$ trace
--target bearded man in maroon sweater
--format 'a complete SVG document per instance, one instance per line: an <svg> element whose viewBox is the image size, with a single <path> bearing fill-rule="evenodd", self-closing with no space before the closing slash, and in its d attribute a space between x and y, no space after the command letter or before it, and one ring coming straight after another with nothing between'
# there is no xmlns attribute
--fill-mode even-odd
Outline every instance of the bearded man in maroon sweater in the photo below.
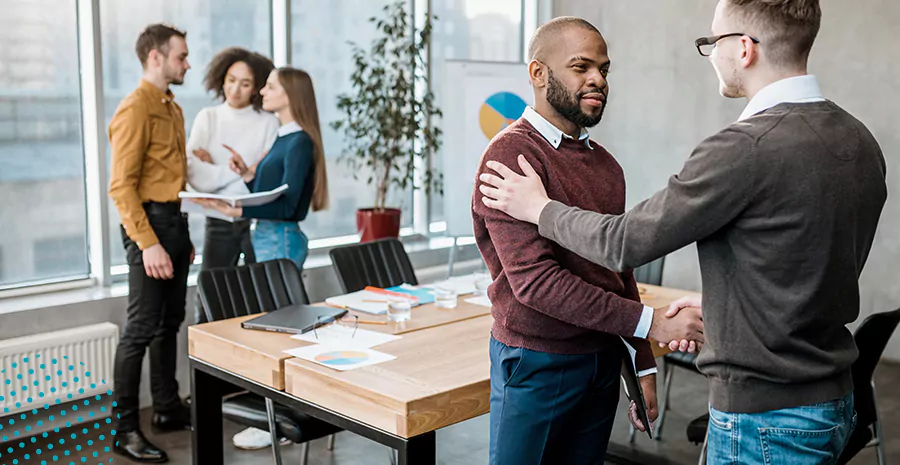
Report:
<svg viewBox="0 0 900 465"><path fill-rule="evenodd" d="M491 364L490 461L491 465L592 464L603 463L619 398L619 376L625 339L637 349L636 364L652 421L657 417L655 364L647 336L660 341L687 340L702 341L700 311L683 311L670 319L641 304L633 272L617 273L592 263L540 236L536 225L515 220L501 211L486 208L477 189L472 203L476 242L495 280L489 289L494 321L490 348ZM534 168L552 199L600 213L622 214L625 207L625 183L621 167L604 148L589 138L588 128L600 123L607 102L610 61L605 40L593 25L579 18L561 17L542 25L531 38L529 76L534 90L535 106L527 108L523 116L494 138L483 155L479 175L487 161L498 161L512 167L521 153Z"/></svg>

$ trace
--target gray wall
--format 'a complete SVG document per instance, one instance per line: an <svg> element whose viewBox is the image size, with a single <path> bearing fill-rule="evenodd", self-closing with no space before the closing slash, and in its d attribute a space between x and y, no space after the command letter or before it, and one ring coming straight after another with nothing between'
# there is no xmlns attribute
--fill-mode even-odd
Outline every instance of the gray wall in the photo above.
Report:
<svg viewBox="0 0 900 465"><path fill-rule="evenodd" d="M611 151L621 163L626 173L629 207L664 187L669 176L678 172L696 144L736 119L747 102L743 100L728 100L719 96L716 76L709 62L700 56L692 45L695 38L708 35L717 0L674 1L670 0L554 0L554 14L580 16L594 23L608 39L612 61L610 107L603 122L593 131L593 137ZM900 307L900 243L897 190L900 185L900 137L897 130L900 99L900 50L896 46L896 26L900 21L900 3L892 0L868 0L861 2L822 0L823 24L811 58L810 72L818 76L825 96L847 109L868 126L882 146L888 165L889 198L883 214L875 244L861 280L861 316ZM664 285L694 290L701 287L695 247L691 246L668 257L664 277ZM895 335L884 356L900 361L900 336Z"/></svg>

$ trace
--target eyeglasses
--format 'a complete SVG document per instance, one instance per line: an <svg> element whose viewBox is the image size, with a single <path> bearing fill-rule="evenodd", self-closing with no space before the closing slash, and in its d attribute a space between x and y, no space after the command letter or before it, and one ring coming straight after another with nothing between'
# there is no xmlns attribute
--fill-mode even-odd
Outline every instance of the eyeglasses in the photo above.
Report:
<svg viewBox="0 0 900 465"><path fill-rule="evenodd" d="M352 331L349 337L354 338L359 325L359 317L355 315L345 315L340 318L334 318L333 316L321 315L317 317L317 323L313 330L315 337L318 341L319 337L317 329L330 323L334 323L335 327L340 329L342 331Z"/></svg>
<svg viewBox="0 0 900 465"><path fill-rule="evenodd" d="M758 39L743 33L728 33L730 34L717 35L719 36L702 37L695 40L695 45L701 56L707 57L711 55L718 41L725 38L739 36L746 36L751 39L752 42L756 44L761 43Z"/></svg>

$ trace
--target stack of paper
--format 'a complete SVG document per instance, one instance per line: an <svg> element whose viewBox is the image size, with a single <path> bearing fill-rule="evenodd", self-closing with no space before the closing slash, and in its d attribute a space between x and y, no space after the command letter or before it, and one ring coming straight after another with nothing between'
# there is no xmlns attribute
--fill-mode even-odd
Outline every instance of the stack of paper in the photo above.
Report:
<svg viewBox="0 0 900 465"><path fill-rule="evenodd" d="M429 287L438 287L457 290L456 291L458 295L463 295L475 293L475 282L479 280L488 278L487 274L479 273L474 273L467 275L452 277L446 280L426 285Z"/></svg>

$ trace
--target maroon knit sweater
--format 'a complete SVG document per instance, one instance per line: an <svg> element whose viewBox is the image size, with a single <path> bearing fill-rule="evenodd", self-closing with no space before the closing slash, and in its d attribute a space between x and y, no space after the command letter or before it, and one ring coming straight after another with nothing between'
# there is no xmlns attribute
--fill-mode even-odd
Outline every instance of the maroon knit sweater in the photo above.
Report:
<svg viewBox="0 0 900 465"><path fill-rule="evenodd" d="M494 320L491 336L508 346L559 354L582 354L623 349L618 336L632 337L639 322L643 308L632 272L617 273L592 263L540 236L537 226L516 220L502 212L487 208L481 201L482 195L476 187L473 198L474 237L494 280L488 291ZM605 149L592 141L590 149L584 141L564 138L557 150L524 118L520 118L493 139L483 155L478 175L486 170L484 163L491 160L501 162L521 174L516 158L522 153L541 177L550 198L582 209L611 214L623 214L625 205L625 183L621 167ZM633 339L629 343L638 348L637 369L643 370L656 366L647 340Z"/></svg>

